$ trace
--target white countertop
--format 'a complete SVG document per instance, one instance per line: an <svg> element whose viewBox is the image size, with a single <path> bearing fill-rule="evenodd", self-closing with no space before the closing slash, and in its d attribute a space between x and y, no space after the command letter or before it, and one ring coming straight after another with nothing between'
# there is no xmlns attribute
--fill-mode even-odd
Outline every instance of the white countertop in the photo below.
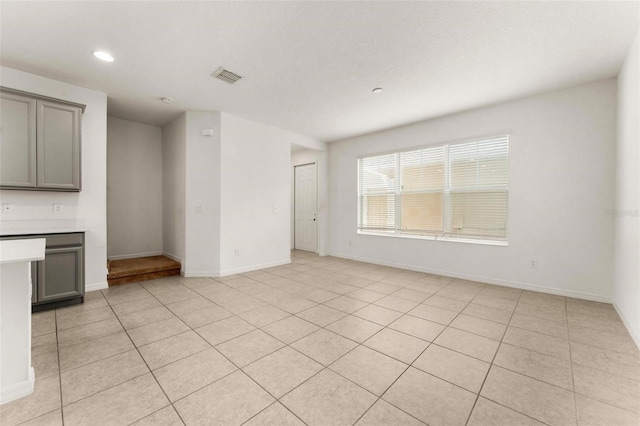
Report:
<svg viewBox="0 0 640 426"><path fill-rule="evenodd" d="M60 220L4 220L0 222L0 236L23 235L45 234L56 233L87 232L87 228L83 220L69 219L62 219Z"/></svg>
<svg viewBox="0 0 640 426"><path fill-rule="evenodd" d="M38 238L36 239L10 240L0 241L0 264L24 262L44 260L46 239L42 238Z"/></svg>

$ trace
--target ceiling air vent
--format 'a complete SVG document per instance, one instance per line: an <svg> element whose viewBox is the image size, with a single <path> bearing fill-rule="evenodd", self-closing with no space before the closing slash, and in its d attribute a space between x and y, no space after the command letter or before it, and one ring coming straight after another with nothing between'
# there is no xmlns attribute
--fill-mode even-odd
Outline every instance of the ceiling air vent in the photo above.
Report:
<svg viewBox="0 0 640 426"><path fill-rule="evenodd" d="M215 78L230 84L234 84L243 77L224 68L222 66L210 75Z"/></svg>

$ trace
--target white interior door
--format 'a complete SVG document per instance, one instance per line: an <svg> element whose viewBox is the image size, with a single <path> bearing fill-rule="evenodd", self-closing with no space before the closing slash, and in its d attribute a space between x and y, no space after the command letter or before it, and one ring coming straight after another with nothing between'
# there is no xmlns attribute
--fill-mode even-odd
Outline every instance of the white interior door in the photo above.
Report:
<svg viewBox="0 0 640 426"><path fill-rule="evenodd" d="M294 214L295 218L294 237L294 249L315 252L317 247L317 180L316 163L298 166L294 167L295 197L294 201L295 209Z"/></svg>

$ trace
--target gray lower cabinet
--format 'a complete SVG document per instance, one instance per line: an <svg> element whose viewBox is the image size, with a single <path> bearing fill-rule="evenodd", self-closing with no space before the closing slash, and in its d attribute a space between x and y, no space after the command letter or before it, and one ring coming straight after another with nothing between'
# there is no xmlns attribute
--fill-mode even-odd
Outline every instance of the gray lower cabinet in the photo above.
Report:
<svg viewBox="0 0 640 426"><path fill-rule="evenodd" d="M48 249L47 248L44 261L38 262L37 275L37 291L35 303L44 303L63 299L83 296L83 247L61 247Z"/></svg>
<svg viewBox="0 0 640 426"><path fill-rule="evenodd" d="M81 187L81 122L84 105L58 100L5 88L0 88L0 170L0 188L9 189L63 191L79 191Z"/></svg>
<svg viewBox="0 0 640 426"><path fill-rule="evenodd" d="M29 235L6 237L1 238L6 239L46 238L45 258L43 261L32 262L32 306L34 311L38 311L83 302L84 296L84 233L66 233L60 234Z"/></svg>

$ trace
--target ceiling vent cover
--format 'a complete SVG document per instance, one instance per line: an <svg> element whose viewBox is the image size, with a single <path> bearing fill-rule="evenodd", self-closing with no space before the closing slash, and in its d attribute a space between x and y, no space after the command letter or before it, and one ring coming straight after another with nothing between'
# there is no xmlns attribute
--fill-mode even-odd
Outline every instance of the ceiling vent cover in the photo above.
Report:
<svg viewBox="0 0 640 426"><path fill-rule="evenodd" d="M230 84L234 84L239 80L243 78L243 77L222 67L220 67L210 75L213 77L220 80Z"/></svg>

